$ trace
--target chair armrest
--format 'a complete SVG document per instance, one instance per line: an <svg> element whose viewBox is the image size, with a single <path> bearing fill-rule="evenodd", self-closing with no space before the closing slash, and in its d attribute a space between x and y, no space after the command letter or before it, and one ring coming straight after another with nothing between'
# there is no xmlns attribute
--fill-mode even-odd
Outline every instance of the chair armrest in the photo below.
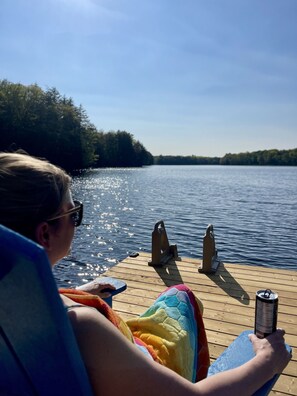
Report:
<svg viewBox="0 0 297 396"><path fill-rule="evenodd" d="M248 335L254 332L251 330L246 330L239 335L230 345L217 359L209 368L208 372L208 376L214 375L214 374L234 368L238 367L245 363L254 357L255 355L251 341L249 339ZM261 396L268 395L274 385L280 376L277 374L270 380L263 385L254 395ZM287 351L291 351L291 347L286 344Z"/></svg>
<svg viewBox="0 0 297 396"><path fill-rule="evenodd" d="M123 281L115 278L109 277L99 277L95 279L96 283L102 284L106 284L107 283L115 287L115 289L107 288L102 290L102 292L108 292L112 295L108 298L104 298L104 302L105 300L112 308L112 297L122 292L127 289L127 284Z"/></svg>

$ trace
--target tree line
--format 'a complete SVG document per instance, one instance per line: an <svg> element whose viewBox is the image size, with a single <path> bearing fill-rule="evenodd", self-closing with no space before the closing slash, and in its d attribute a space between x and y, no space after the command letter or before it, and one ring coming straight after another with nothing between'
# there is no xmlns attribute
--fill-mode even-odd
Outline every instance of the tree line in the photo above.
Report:
<svg viewBox="0 0 297 396"><path fill-rule="evenodd" d="M15 84L5 80L0 80L0 151L13 151L21 149L34 156L43 157L67 170L82 169L90 167L130 167L156 164L157 165L278 165L297 166L297 149L285 150L279 150L275 149L235 154L228 153L222 157L184 156L161 155L153 157L145 148L131 133L121 130L105 132L97 129L90 121L82 106L75 106L72 99L61 95L55 87L43 90L36 84L29 85Z"/></svg>
<svg viewBox="0 0 297 396"><path fill-rule="evenodd" d="M293 149L285 150L279 150L275 149L258 151L241 153L237 154L227 154L220 159L220 165L264 165L293 166L297 166L297 148Z"/></svg>
<svg viewBox="0 0 297 396"><path fill-rule="evenodd" d="M209 157L193 156L170 156L172 155L164 156L162 155L154 157L154 164L159 165L263 165L293 166L297 166L297 148L293 149L285 150L279 150L275 149L233 154L228 153L222 157Z"/></svg>
<svg viewBox="0 0 297 396"><path fill-rule="evenodd" d="M0 151L13 151L21 149L34 156L43 157L67 170L81 169L89 167L128 167L148 165L153 164L153 157L140 142L136 140L132 134L125 131L111 131L107 132L99 131L90 121L82 106L75 106L72 99L61 95L55 87L43 90L36 84L29 85L15 84L5 80L0 80Z"/></svg>
<svg viewBox="0 0 297 396"><path fill-rule="evenodd" d="M219 165L220 163L220 158L218 157L213 157L193 156L195 155L187 156L180 156L164 155L154 156L154 164L159 165Z"/></svg>

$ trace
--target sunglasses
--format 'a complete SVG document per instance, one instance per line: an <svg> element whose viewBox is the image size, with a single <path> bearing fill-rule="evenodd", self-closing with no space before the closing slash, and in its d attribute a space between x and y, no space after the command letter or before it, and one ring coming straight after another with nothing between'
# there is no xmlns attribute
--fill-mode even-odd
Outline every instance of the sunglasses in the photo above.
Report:
<svg viewBox="0 0 297 396"><path fill-rule="evenodd" d="M51 221L56 220L63 217L67 215L70 215L71 218L75 227L76 227L80 226L82 221L83 215L83 205L80 201L76 200L72 201L74 202L75 207L61 214L51 218L47 220L48 222Z"/></svg>

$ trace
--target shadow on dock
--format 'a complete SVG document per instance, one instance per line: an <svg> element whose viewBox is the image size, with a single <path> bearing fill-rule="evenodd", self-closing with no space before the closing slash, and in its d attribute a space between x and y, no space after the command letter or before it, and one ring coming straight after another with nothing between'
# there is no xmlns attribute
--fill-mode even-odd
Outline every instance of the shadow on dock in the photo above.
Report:
<svg viewBox="0 0 297 396"><path fill-rule="evenodd" d="M242 287L234 278L226 268L223 263L221 263L218 270L215 274L205 274L208 278L224 291L227 294L231 297L235 299L239 302L244 305L250 305L250 298L248 294Z"/></svg>
<svg viewBox="0 0 297 396"><path fill-rule="evenodd" d="M155 266L154 268L157 273L167 287L169 287L178 284L183 284L184 282L180 273L177 265L175 260L169 260L171 261L162 266Z"/></svg>
<svg viewBox="0 0 297 396"><path fill-rule="evenodd" d="M239 302L244 305L250 305L250 296L234 278L226 268L222 262L215 274L197 274L197 280L199 276L199 280L203 282L203 277L206 277L213 283L231 297L235 299ZM158 275L162 280L167 287L173 286L173 285L186 283L181 275L177 264L175 260L171 260L162 266L154 266L154 269Z"/></svg>

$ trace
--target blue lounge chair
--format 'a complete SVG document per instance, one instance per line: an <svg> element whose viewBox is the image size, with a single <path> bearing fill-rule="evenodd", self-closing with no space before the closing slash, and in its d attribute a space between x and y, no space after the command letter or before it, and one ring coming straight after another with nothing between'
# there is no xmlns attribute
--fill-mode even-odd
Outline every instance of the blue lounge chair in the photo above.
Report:
<svg viewBox="0 0 297 396"><path fill-rule="evenodd" d="M46 254L41 247L0 225L0 370L0 395L13 396L54 396L64 395L79 396L91 396L92 392L84 365L81 358L74 335L58 292Z"/></svg>
<svg viewBox="0 0 297 396"><path fill-rule="evenodd" d="M255 356L253 349L252 344L249 339L248 335L253 332L250 330L246 330L241 333L230 345L217 359L210 367L208 371L208 376L214 375L214 374L234 368L238 367L251 359ZM268 395L271 390L279 377L279 375L275 375L272 379L265 383L258 391L254 393L254 396L263 396ZM286 348L290 353L292 350L292 348L286 344Z"/></svg>

